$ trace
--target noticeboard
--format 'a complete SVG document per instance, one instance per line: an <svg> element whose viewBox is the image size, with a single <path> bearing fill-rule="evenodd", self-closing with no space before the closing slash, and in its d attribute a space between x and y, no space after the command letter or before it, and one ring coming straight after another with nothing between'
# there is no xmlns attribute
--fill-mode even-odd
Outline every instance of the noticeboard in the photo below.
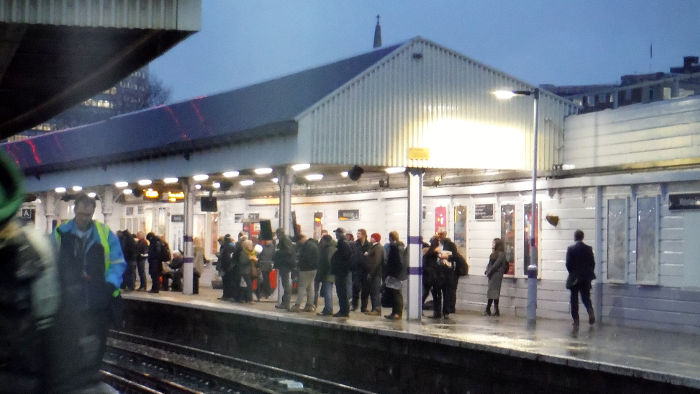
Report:
<svg viewBox="0 0 700 394"><path fill-rule="evenodd" d="M669 194L669 210L696 210L700 209L700 193L685 193L681 194Z"/></svg>
<svg viewBox="0 0 700 394"><path fill-rule="evenodd" d="M494 221L494 204L475 204L475 209L474 213L476 221Z"/></svg>

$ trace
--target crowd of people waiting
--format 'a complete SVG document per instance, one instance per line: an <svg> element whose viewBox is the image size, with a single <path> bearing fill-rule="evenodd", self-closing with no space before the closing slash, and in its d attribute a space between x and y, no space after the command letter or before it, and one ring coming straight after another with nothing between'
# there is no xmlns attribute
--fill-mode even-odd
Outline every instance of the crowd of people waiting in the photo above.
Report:
<svg viewBox="0 0 700 394"><path fill-rule="evenodd" d="M170 246L165 240L164 236L159 236L150 231L145 237L141 230L135 236L127 230L121 230L117 233L127 266L124 272L121 288L124 291L147 291L147 284L149 280L146 276L146 266L150 277L151 289L147 292L156 293L162 290L182 291L182 269L184 261L183 253L179 251L171 252ZM199 294L199 279L203 271L206 262L203 245L200 238L194 238L194 255L193 294ZM136 278L138 272L139 288L136 287Z"/></svg>
<svg viewBox="0 0 700 394"><path fill-rule="evenodd" d="M324 301L324 308L316 314L324 316L349 317L349 312L359 311L370 316L380 316L383 307L391 307L391 312L384 317L391 320L400 320L403 314L402 282L408 278L408 252L397 231L391 231L385 244L381 244L382 237L378 232L368 236L366 229L359 229L355 236L341 228L334 230L335 238L324 229L318 241L303 234L297 229L293 237L289 237L281 228L276 231L276 240L266 239L256 246L244 233L239 233L236 241L228 234L219 239L220 247L217 267L222 277L223 294L221 300L245 303L253 302L253 294L257 300L269 297L274 286L270 281L270 271L275 267L280 278L282 295L280 303L275 307L292 312L315 312L318 307L319 294ZM440 232L423 247L423 304L430 293L433 299L432 307L434 318L446 317L455 312L456 294L459 277L469 274L467 262L444 232ZM333 313L333 286L338 298L339 311Z"/></svg>

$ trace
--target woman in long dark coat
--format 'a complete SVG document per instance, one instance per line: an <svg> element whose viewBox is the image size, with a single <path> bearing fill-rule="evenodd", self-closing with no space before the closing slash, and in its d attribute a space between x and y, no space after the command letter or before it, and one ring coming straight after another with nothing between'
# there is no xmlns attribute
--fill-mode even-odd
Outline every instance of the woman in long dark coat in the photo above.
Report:
<svg viewBox="0 0 700 394"><path fill-rule="evenodd" d="M484 315L491 315L491 305L494 304L495 307L494 316L500 316L499 306L500 290L503 276L508 267L508 262L507 262L504 250L504 244L502 240L496 237L493 241L493 250L490 256L488 264L486 268L485 274L488 278L487 305Z"/></svg>

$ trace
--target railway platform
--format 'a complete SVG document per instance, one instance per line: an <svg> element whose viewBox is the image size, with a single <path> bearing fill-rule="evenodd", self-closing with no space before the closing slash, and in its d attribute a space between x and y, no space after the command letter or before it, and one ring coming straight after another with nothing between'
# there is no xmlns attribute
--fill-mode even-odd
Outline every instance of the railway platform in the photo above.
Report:
<svg viewBox="0 0 700 394"><path fill-rule="evenodd" d="M450 347L473 353L462 361L466 368L479 368L478 363L492 363L491 370L510 369L510 384L494 391L506 391L529 387L530 363L547 366L549 378L538 378L540 388L558 379L567 380L561 374L579 374L583 382L590 380L591 386L583 391L597 391L606 384L594 381L601 375L622 378L618 392L628 392L624 387L630 382L637 381L665 386L674 387L672 391L689 392L700 391L700 338L692 335L596 324L592 326L582 323L578 330L574 329L569 321L538 319L536 327L528 328L525 319L513 316L490 317L475 313L459 311L448 319L431 319L427 310L422 321L391 321L379 316L370 316L352 311L348 319L320 316L313 312L292 313L275 308L275 299L243 304L219 300L222 291L202 286L198 295L184 295L178 292L161 292L157 294L142 292L131 292L124 295L125 300L157 308L180 307L233 316L240 321L252 319L265 319L266 325L279 326L290 324L294 327L306 327L354 335L368 335L390 339L400 339L411 343L432 344ZM323 335L316 333L309 343L329 341ZM440 359L445 352L441 351L438 356L426 356ZM398 351L411 357L411 351ZM487 391L485 382L479 388ZM372 382L365 386L372 388ZM572 380L571 385L579 384Z"/></svg>

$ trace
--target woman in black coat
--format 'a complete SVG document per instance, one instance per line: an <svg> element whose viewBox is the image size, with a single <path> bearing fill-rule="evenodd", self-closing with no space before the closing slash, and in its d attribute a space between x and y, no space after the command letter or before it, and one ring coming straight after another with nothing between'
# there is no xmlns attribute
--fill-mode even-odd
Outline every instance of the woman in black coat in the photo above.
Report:
<svg viewBox="0 0 700 394"><path fill-rule="evenodd" d="M162 273L161 246L161 241L153 232L149 232L146 238L149 243L148 255L149 273L152 283L152 287L149 293L158 293L160 288L160 277Z"/></svg>

